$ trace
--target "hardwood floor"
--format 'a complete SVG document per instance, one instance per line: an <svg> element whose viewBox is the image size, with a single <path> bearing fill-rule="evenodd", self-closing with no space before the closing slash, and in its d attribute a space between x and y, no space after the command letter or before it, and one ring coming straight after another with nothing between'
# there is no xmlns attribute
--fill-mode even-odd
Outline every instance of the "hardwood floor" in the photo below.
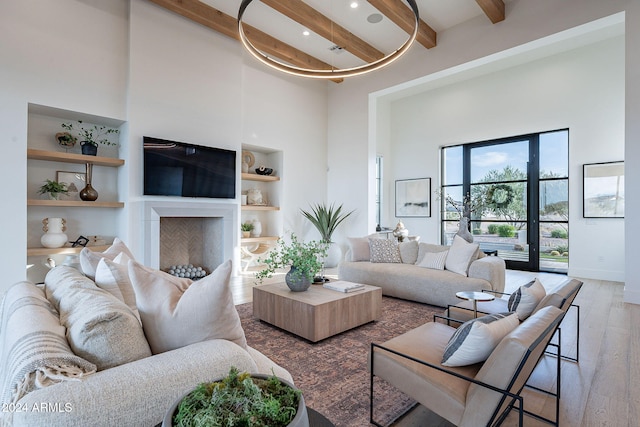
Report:
<svg viewBox="0 0 640 427"><path fill-rule="evenodd" d="M560 416L560 426L640 426L640 351L640 305L623 303L624 283L584 279L584 285L575 301L580 307L580 363L562 361ZM508 270L507 275L507 286L505 292L511 292L534 277L538 277L548 291L568 277L563 275L514 271ZM395 423L396 427L421 426L448 426L452 425L419 406L404 418ZM549 390L555 387L555 357L544 356L528 383ZM553 419L555 408L553 398L529 389L525 389L525 408ZM253 273L249 272L233 280L232 286L235 304L250 302L254 284ZM576 311L571 309L562 324L563 353L575 355ZM524 426L546 426L547 424L526 416ZM517 416L512 412L503 425L508 427L517 425ZM336 271L331 269L326 275L335 277ZM281 281L284 277L278 276L269 281Z"/></svg>

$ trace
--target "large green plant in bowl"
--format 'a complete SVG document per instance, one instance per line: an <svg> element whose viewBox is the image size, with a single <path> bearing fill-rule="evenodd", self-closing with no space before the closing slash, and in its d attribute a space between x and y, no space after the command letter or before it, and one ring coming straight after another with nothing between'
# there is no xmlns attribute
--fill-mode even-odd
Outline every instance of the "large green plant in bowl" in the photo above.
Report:
<svg viewBox="0 0 640 427"><path fill-rule="evenodd" d="M313 224L320 234L322 242L331 243L332 236L337 227L341 223L354 212L353 210L344 214L342 211L343 205L340 205L336 208L334 204L328 206L323 203L319 203L311 206L311 210L307 211L301 208L301 213Z"/></svg>
<svg viewBox="0 0 640 427"><path fill-rule="evenodd" d="M280 269L291 267L284 280L292 291L303 291L307 289L313 280L314 276L322 269L323 265L322 261L326 255L327 249L327 244L323 242L313 241L306 243L298 240L296 235L292 232L289 243L280 237L275 247L270 251L266 257L261 260L266 266L254 276L261 282L266 278L270 278Z"/></svg>

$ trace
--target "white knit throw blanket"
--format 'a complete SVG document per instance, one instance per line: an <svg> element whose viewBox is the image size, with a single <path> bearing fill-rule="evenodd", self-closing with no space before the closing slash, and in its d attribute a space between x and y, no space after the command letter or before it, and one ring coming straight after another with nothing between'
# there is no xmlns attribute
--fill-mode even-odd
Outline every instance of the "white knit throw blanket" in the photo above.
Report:
<svg viewBox="0 0 640 427"><path fill-rule="evenodd" d="M60 324L57 312L45 297L41 289L29 282L20 282L9 289L4 297L0 311L0 384L2 388L0 399L2 404L14 403L31 391L64 381L79 381L84 375L96 372L96 366L89 362L73 354L65 337L65 328Z"/></svg>

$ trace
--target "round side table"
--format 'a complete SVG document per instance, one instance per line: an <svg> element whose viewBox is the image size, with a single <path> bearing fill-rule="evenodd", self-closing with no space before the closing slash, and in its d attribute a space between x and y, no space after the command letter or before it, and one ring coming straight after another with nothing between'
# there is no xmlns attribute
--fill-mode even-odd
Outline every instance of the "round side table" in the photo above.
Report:
<svg viewBox="0 0 640 427"><path fill-rule="evenodd" d="M473 302L474 318L477 318L477 301L490 301L495 299L494 295L488 293L471 291L462 291L456 293L456 297L465 300L469 300Z"/></svg>

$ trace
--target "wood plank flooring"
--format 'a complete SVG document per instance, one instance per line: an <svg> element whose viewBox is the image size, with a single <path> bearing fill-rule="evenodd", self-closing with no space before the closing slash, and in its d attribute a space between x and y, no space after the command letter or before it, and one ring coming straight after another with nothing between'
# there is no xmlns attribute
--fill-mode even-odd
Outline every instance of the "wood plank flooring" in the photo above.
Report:
<svg viewBox="0 0 640 427"><path fill-rule="evenodd" d="M562 392L560 404L560 426L601 426L630 427L640 425L640 305L623 303L624 283L584 279L584 286L574 302L580 305L580 363L562 361ZM548 291L568 277L549 273L534 273L508 270L507 275L507 284L505 292L511 292L534 277L538 277ZM418 407L396 423L394 427L450 426L450 424L422 407ZM528 383L549 390L555 389L555 358L544 356ZM525 408L553 419L555 408L553 399L541 393L525 388ZM238 304L250 302L254 285L253 272L250 271L232 281L234 301ZM575 308L567 314L562 325L563 354L575 355ZM525 426L545 426L549 424L525 416ZM517 416L512 412L503 425L508 427L517 426ZM335 269L327 271L328 276L335 277L336 273ZM282 275L273 278L268 281L283 281Z"/></svg>

